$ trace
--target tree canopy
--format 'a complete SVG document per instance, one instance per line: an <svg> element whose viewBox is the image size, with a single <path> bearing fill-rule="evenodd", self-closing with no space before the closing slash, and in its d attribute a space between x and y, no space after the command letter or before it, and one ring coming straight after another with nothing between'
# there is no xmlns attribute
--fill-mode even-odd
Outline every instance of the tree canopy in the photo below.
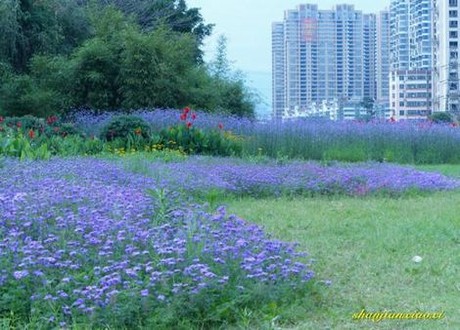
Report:
<svg viewBox="0 0 460 330"><path fill-rule="evenodd" d="M30 114L42 116L82 106L102 110L193 106L202 110L225 112L243 116L254 116L254 102L245 85L243 77L234 74L226 58L225 42L218 45L218 58L210 66L202 62L201 43L212 32L212 25L205 23L198 9L187 7L184 0L40 0L5 0L0 3L0 101L0 115L21 115Z"/></svg>

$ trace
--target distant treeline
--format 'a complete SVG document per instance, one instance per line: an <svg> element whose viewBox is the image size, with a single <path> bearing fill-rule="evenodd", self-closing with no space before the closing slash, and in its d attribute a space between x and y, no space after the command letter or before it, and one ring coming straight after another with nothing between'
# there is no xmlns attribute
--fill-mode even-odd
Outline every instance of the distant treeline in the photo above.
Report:
<svg viewBox="0 0 460 330"><path fill-rule="evenodd" d="M30 114L42 117L76 108L104 109L175 108L190 106L207 111L226 113L250 117L254 116L254 96L245 85L243 77L233 71L227 59L225 37L220 39L215 60L208 64L204 63L201 49L204 38L211 34L213 25L206 23L197 8L188 8L184 0L11 0L2 0L0 4L0 116L18 116Z"/></svg>

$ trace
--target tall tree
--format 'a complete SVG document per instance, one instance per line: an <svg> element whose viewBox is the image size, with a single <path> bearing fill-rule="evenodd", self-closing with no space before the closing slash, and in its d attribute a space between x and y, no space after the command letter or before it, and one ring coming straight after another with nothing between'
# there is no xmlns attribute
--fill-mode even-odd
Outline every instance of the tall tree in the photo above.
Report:
<svg viewBox="0 0 460 330"><path fill-rule="evenodd" d="M9 64L15 72L25 72L30 59L36 54L52 54L61 53L65 50L69 51L89 35L88 25L80 7L72 0L43 0L39 1L29 0L1 0L0 5L0 61Z"/></svg>
<svg viewBox="0 0 460 330"><path fill-rule="evenodd" d="M183 33L189 33L193 35L196 41L195 54L197 62L202 62L202 53L201 48L205 37L210 36L212 32L213 24L205 24L204 20L198 8L188 8L185 0L98 0L102 6L113 5L126 14L134 16L137 22L143 31L148 32L152 31L160 26L165 25L173 31ZM82 0L82 3L87 3L91 0Z"/></svg>

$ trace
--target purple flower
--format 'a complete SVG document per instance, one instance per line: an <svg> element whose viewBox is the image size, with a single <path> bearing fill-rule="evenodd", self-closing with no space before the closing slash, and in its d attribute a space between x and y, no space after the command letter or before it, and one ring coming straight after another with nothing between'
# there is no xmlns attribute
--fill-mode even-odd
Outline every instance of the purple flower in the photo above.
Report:
<svg viewBox="0 0 460 330"><path fill-rule="evenodd" d="M23 271L15 271L13 274L14 278L18 280L19 280L28 276L29 274L30 273L26 270L21 270Z"/></svg>

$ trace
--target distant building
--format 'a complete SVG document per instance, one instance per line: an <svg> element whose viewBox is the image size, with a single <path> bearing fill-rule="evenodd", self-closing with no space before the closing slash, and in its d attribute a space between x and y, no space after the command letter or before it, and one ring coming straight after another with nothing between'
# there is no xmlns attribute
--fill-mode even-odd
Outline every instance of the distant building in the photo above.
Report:
<svg viewBox="0 0 460 330"><path fill-rule="evenodd" d="M385 61L385 55L378 52L379 46L376 42L377 26L377 17L373 14L364 14L352 5L337 5L333 10L318 10L317 5L311 4L298 5L296 9L285 11L283 22L272 23L272 48L273 116L280 119L287 113L297 112L302 113L308 112L312 104L322 104L336 100L340 104L344 104L354 100L361 100L365 97L375 100L377 96L378 82L376 78L377 66L377 60ZM384 32L381 36L381 43L387 37ZM383 69L380 74L385 74Z"/></svg>
<svg viewBox="0 0 460 330"><path fill-rule="evenodd" d="M454 0L433 0L433 53L434 75L434 94L433 111L451 111L456 112L460 111L459 98L460 91L459 76L459 56L460 14L460 1Z"/></svg>
<svg viewBox="0 0 460 330"><path fill-rule="evenodd" d="M388 10L385 10L378 13L376 17L377 20L376 25L376 63L375 67L376 73L376 104L382 107L388 107L389 103L389 83L390 61L390 16Z"/></svg>
<svg viewBox="0 0 460 330"><path fill-rule="evenodd" d="M285 104L286 86L285 81L286 83L285 73L286 75L285 64L284 39L284 23L273 23L272 27L272 97L273 117L277 118L281 118L284 112Z"/></svg>
<svg viewBox="0 0 460 330"><path fill-rule="evenodd" d="M391 109L395 111L393 114L393 118L397 120L406 119L423 119L431 114L432 104L432 75L430 70L423 69L421 70L392 70L391 73L390 83L392 96L391 99Z"/></svg>
<svg viewBox="0 0 460 330"><path fill-rule="evenodd" d="M395 119L416 119L425 118L431 114L433 89L432 76L432 31L431 0L392 0L390 6L390 70L389 83L391 88L390 93L390 109Z"/></svg>

